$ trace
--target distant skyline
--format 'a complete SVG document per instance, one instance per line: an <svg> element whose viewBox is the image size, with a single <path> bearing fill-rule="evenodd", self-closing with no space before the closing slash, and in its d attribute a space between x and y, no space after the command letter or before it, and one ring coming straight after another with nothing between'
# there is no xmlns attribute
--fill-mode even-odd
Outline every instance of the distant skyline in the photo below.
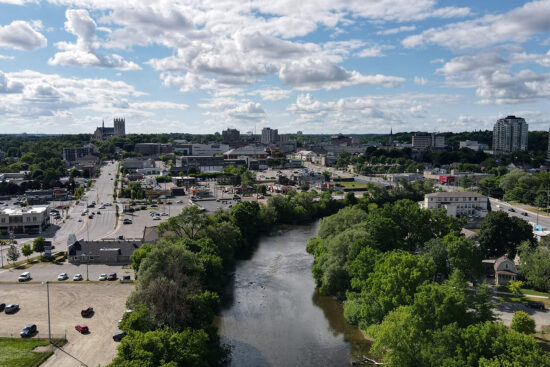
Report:
<svg viewBox="0 0 550 367"><path fill-rule="evenodd" d="M282 0L125 1L89 0L0 0L0 133L93 133L103 120L111 127L115 116L126 118L126 133L212 133L232 127L244 133L268 127L279 129L279 133L330 134L385 134L406 131L457 131L491 129L497 119L510 115L522 116L531 130L548 130L550 123L550 0L539 1L335 0L304 1Z"/></svg>

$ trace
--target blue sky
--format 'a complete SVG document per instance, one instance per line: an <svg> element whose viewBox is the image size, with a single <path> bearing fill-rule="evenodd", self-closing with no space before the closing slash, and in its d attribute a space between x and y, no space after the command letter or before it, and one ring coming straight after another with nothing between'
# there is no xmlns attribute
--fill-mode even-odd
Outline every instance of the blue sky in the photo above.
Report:
<svg viewBox="0 0 550 367"><path fill-rule="evenodd" d="M121 1L105 0L0 0L0 133L91 133L104 119L109 127L114 117L125 116L127 131L133 133L181 132L212 133L232 126L246 132L268 126L287 134L300 130L306 133L388 133L391 127L395 131L454 131L490 129L497 118L512 114L524 117L532 130L547 130L550 126L550 0L535 1L337 0L302 1L288 0Z"/></svg>

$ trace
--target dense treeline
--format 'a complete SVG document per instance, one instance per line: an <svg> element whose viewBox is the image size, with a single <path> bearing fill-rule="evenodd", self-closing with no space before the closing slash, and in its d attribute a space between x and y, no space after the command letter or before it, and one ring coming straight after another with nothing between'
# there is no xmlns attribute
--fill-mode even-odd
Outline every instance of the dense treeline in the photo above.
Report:
<svg viewBox="0 0 550 367"><path fill-rule="evenodd" d="M442 211L421 210L415 202L402 200L380 206L367 199L354 206L342 209L336 214L322 220L317 237L311 238L306 249L315 256L315 262L312 271L320 291L346 300L344 306L344 317L376 339L371 352L383 358L387 366L550 366L550 360L532 338L494 323L490 289L483 283L471 290L467 282L476 284L481 274L481 260L490 253L500 254L504 251L515 250L519 242L526 240L525 236L501 233L502 216L494 216L482 230L481 248L458 233L464 222L448 216ZM509 230L514 232L516 223L512 223Z"/></svg>
<svg viewBox="0 0 550 367"><path fill-rule="evenodd" d="M550 173L546 172L539 172L531 174L520 169L515 169L508 173L501 176L485 178L479 182L479 186L483 194L493 197L502 198L508 201L517 201L542 208L546 208L548 204L548 193L550 189Z"/></svg>

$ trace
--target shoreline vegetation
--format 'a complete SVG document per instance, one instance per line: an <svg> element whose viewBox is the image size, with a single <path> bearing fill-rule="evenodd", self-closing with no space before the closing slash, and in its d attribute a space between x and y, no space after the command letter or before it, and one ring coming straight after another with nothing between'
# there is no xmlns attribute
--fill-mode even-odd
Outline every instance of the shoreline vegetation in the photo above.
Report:
<svg viewBox="0 0 550 367"><path fill-rule="evenodd" d="M158 228L162 239L154 245L145 244L132 255L133 268L136 275L136 289L127 300L127 306L135 312L125 314L119 327L128 334L120 343L117 355L111 363L112 367L133 366L139 363L139 367L178 366L213 366L222 365L230 359L230 348L222 344L213 323L220 301L220 294L234 269L236 259L256 246L256 242L260 234L268 233L275 225L304 224L337 213L340 209L359 203L352 193L348 193L343 200L334 200L330 191L319 194L312 192L299 192L291 191L287 195L270 197L265 206L255 202L241 202L228 211L220 210L213 214L204 214L194 206L185 208L180 215L169 219ZM425 194L425 185L408 185L399 189L389 190L372 186L369 198L362 200L374 206L378 202L394 201L405 197L418 200Z"/></svg>
<svg viewBox="0 0 550 367"><path fill-rule="evenodd" d="M381 206L360 200L356 205L341 209L337 214L322 219L317 236L310 239L306 250L315 256L312 272L320 291L344 301L344 316L350 323L358 326L366 337L374 342L370 353L385 365L398 367L429 366L550 366L550 359L528 332L513 326L509 328L495 321L491 299L493 294L488 285L477 282L481 277L481 261L489 252L499 250L489 244L491 230L489 225L482 226L481 247L459 234L464 223L459 219L448 217L444 211L431 211L420 209L415 201L405 200L389 202ZM523 246L528 246L532 239L528 236L507 243L508 251L515 250L523 240ZM499 219L494 214L486 223ZM513 231L514 227L510 225L507 230Z"/></svg>

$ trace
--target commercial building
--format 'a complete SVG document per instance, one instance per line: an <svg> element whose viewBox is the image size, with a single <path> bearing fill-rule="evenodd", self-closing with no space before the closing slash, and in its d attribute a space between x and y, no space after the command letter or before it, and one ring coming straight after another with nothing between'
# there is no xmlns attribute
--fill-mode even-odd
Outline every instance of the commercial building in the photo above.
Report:
<svg viewBox="0 0 550 367"><path fill-rule="evenodd" d="M148 155L150 156L163 154L172 153L173 150L171 144L149 143L137 143L134 148L134 152L144 155Z"/></svg>
<svg viewBox="0 0 550 367"><path fill-rule="evenodd" d="M185 156L211 156L220 155L229 150L230 146L226 144L212 143L214 144L200 144L182 143L175 140L174 153Z"/></svg>
<svg viewBox="0 0 550 367"><path fill-rule="evenodd" d="M479 143L477 141L465 140L467 141L463 141L459 142L459 149L466 148L476 151L483 151L489 149L488 145L487 144Z"/></svg>
<svg viewBox="0 0 550 367"><path fill-rule="evenodd" d="M262 147L250 145L243 147L229 150L224 153L224 159L236 159L240 157L244 157L257 158L264 159L268 157L268 155L264 148Z"/></svg>
<svg viewBox="0 0 550 367"><path fill-rule="evenodd" d="M266 127L262 129L261 142L262 144L266 144L266 145L270 144L274 144L278 142L279 141L278 130L279 129L272 129L268 127Z"/></svg>
<svg viewBox="0 0 550 367"><path fill-rule="evenodd" d="M125 137L125 118L114 118L114 127L105 127L103 122L101 127L97 127L94 133L93 138L97 140L104 140L115 137Z"/></svg>
<svg viewBox="0 0 550 367"><path fill-rule="evenodd" d="M493 144L492 149L495 154L511 153L520 150L527 150L528 142L528 125L523 118L511 115L498 120L495 124L493 130Z"/></svg>
<svg viewBox="0 0 550 367"><path fill-rule="evenodd" d="M431 133L417 132L412 138L412 147L416 149L439 148L445 148L445 140L444 136L435 133Z"/></svg>
<svg viewBox="0 0 550 367"><path fill-rule="evenodd" d="M67 252L67 257L70 263L75 264L118 264L127 264L131 263L130 257L137 248L138 250L142 243L141 239L111 240L88 241L80 240L68 245Z"/></svg>
<svg viewBox="0 0 550 367"><path fill-rule="evenodd" d="M50 223L49 206L33 206L31 207L3 207L0 210L0 235L8 235L11 231L15 234L40 234Z"/></svg>
<svg viewBox="0 0 550 367"><path fill-rule="evenodd" d="M172 168L176 171L186 173L189 168L193 167L198 170L202 172L219 172L223 170L224 164L224 160L223 156L183 156L179 161L177 167Z"/></svg>
<svg viewBox="0 0 550 367"><path fill-rule="evenodd" d="M486 196L472 192L438 192L436 193L426 194L423 202L422 203L422 208L431 210L440 209L446 209L447 215L455 217L461 217L465 216L469 217L482 218L486 216L488 212L488 200Z"/></svg>
<svg viewBox="0 0 550 367"><path fill-rule="evenodd" d="M240 141L240 134L239 130L235 129L228 128L227 130L222 131L222 142L225 144L232 143L236 143Z"/></svg>
<svg viewBox="0 0 550 367"><path fill-rule="evenodd" d="M151 168L155 167L155 163L153 159L149 158L135 157L131 157L133 158L128 158L124 159L123 163L123 167L127 170L133 170L147 168Z"/></svg>

